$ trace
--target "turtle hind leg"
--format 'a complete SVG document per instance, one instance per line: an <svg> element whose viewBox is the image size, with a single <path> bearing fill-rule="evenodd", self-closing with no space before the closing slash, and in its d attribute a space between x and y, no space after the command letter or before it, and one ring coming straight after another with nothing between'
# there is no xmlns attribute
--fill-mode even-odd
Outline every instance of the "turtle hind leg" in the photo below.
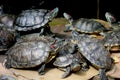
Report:
<svg viewBox="0 0 120 80"><path fill-rule="evenodd" d="M65 78L70 75L71 69L72 68L68 67L67 66L66 71L62 76L62 79Z"/></svg>
<svg viewBox="0 0 120 80"><path fill-rule="evenodd" d="M103 69L99 69L99 72L100 80L108 80L108 77L106 76L105 69L101 68Z"/></svg>
<svg viewBox="0 0 120 80"><path fill-rule="evenodd" d="M6 61L4 65L7 69L10 69L11 67L10 63Z"/></svg>
<svg viewBox="0 0 120 80"><path fill-rule="evenodd" d="M39 70L38 71L40 75L44 75L45 73L45 64L42 64Z"/></svg>

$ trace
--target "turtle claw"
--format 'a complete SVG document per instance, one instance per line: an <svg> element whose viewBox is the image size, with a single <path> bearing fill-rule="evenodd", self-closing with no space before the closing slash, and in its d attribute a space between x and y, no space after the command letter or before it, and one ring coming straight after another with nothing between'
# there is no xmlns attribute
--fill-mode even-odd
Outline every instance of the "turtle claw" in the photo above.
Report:
<svg viewBox="0 0 120 80"><path fill-rule="evenodd" d="M38 71L40 75L44 75L45 73L44 69L45 71L45 64L44 64L42 65L41 66L41 67Z"/></svg>
<svg viewBox="0 0 120 80"><path fill-rule="evenodd" d="M61 78L63 79L70 75L70 71L71 71L70 67L68 67L67 66L66 71L62 76Z"/></svg>

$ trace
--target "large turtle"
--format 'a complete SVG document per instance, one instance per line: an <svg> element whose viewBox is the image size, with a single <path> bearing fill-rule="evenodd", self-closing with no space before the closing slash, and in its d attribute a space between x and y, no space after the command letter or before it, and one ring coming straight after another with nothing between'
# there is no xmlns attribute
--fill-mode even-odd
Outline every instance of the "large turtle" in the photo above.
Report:
<svg viewBox="0 0 120 80"><path fill-rule="evenodd" d="M73 19L69 14L65 13L63 13L63 16L68 20L70 24L65 25L66 27L65 31L68 32L66 31L74 30L81 33L94 34L98 34L103 36L106 35L102 32L110 30L106 28L101 24L101 23L93 19L83 18L81 18L77 20L73 20Z"/></svg>
<svg viewBox="0 0 120 80"><path fill-rule="evenodd" d="M49 62L54 58L56 54L58 49L59 49L59 45L61 42L59 41L58 43L55 39L54 42L52 39L52 42L50 37L48 38L44 38L47 36L43 36L42 38L41 36L41 40L39 37L39 40L31 40L33 39L26 41L27 40L19 41L6 52L7 56L7 59L5 65L8 68L31 68L35 67L40 66L39 71L38 69L39 74L42 74L40 75L44 74L45 66L48 62Z"/></svg>
<svg viewBox="0 0 120 80"><path fill-rule="evenodd" d="M79 56L79 53L75 53L73 54L68 54L57 57L53 64L53 65L57 67L61 70L65 71L65 72L62 76L62 78L65 78L70 75L71 72L77 72L81 70L83 71L87 71L89 68L86 62L84 61L86 60L82 60L84 59L80 56L79 58L78 54Z"/></svg>
<svg viewBox="0 0 120 80"><path fill-rule="evenodd" d="M105 73L107 69L108 70L111 69L113 61L111 57L110 56L110 52L105 48L103 43L99 40L88 35L84 34L79 34L78 32L72 31L72 36L74 41L75 40L77 44L79 50L84 57L91 63L92 63L93 66L99 69L99 73L101 80L107 80L107 77Z"/></svg>
<svg viewBox="0 0 120 80"><path fill-rule="evenodd" d="M116 19L115 16L112 16L114 15L109 12L106 12L105 15L106 19L109 23L111 27L111 28L114 30L106 34L105 38L103 40L104 44L108 49L113 50L111 48L117 47L116 48L120 46L120 28L119 24Z"/></svg>
<svg viewBox="0 0 120 80"><path fill-rule="evenodd" d="M42 34L46 35L44 34L50 34L51 33L50 26L49 27L48 22L52 20L55 16L56 17L59 10L58 7L54 8L53 10L41 9L31 9L22 11L18 16L15 21L14 24L15 29L19 32L23 32L23 33L27 31L29 32L37 29L41 29L39 31L41 36Z"/></svg>
<svg viewBox="0 0 120 80"><path fill-rule="evenodd" d="M16 41L16 36L15 32L9 31L5 26L1 26L0 29L0 51L5 51L9 49Z"/></svg>

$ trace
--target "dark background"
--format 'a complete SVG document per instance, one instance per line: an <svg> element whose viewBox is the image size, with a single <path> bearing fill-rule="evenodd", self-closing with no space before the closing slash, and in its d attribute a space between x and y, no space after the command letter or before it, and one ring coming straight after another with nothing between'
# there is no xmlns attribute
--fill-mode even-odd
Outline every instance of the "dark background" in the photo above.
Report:
<svg viewBox="0 0 120 80"><path fill-rule="evenodd" d="M18 14L23 10L33 8L39 8L52 9L56 7L59 7L60 11L59 12L58 17L62 17L63 12L67 12L68 13L76 19L79 18L83 17L88 18L97 18L97 0L1 0L0 3L1 4L4 6L4 11L5 13ZM120 12L118 2L120 0L99 0L99 8L100 6L99 14L99 18L105 20L106 20L104 16L105 12L107 11L113 13L119 20L119 16ZM40 4L42 1L43 3L40 6Z"/></svg>

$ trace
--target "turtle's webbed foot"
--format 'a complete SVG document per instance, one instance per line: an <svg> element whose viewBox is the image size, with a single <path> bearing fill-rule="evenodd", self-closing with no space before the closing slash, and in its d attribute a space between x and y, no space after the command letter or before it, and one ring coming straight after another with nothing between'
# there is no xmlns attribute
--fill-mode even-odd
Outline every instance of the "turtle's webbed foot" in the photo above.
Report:
<svg viewBox="0 0 120 80"><path fill-rule="evenodd" d="M65 78L70 75L71 70L69 66L68 68L67 66L66 71L62 76L62 79Z"/></svg>
<svg viewBox="0 0 120 80"><path fill-rule="evenodd" d="M40 75L44 75L45 73L44 69L45 71L45 64L44 64L42 65L41 66L41 67L38 71Z"/></svg>

